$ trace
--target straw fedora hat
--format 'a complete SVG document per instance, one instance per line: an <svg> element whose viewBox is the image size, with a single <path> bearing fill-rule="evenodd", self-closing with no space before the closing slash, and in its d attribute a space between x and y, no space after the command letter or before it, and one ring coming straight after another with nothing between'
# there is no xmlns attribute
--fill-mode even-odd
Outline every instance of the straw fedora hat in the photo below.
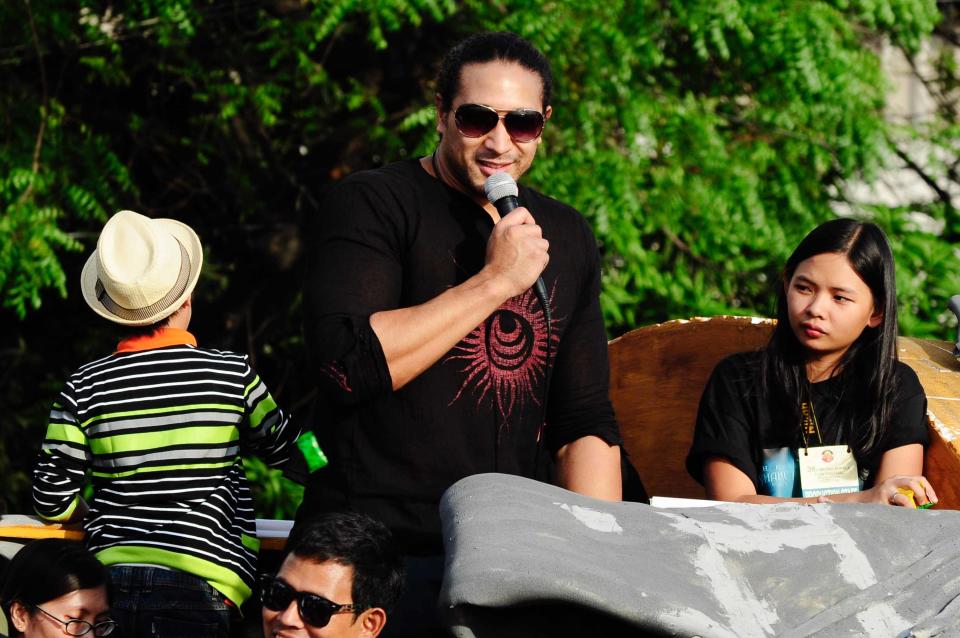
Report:
<svg viewBox="0 0 960 638"><path fill-rule="evenodd" d="M162 320L178 310L194 289L201 271L203 252L199 237L189 226L171 219L152 219L125 209L108 219L99 237L96 250L88 259L81 273L81 289L86 303L98 314L115 323L133 326L149 325Z"/></svg>

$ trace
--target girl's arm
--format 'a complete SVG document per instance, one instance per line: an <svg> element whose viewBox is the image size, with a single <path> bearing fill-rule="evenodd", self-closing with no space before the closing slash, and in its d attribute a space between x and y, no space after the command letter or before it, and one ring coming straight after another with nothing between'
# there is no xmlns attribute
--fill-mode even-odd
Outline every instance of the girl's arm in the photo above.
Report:
<svg viewBox="0 0 960 638"><path fill-rule="evenodd" d="M818 502L818 497L804 498L785 498L762 495L758 495L753 481L743 472L726 459L716 456L710 456L706 461L704 467L704 484L708 498L714 500L761 504L767 504L785 502L814 503Z"/></svg>
<svg viewBox="0 0 960 638"><path fill-rule="evenodd" d="M923 446L918 443L901 446L887 450L882 456L874 484L879 484L885 480L897 476L910 475L914 476L921 475L923 470Z"/></svg>
<svg viewBox="0 0 960 638"><path fill-rule="evenodd" d="M903 486L913 491L916 504L921 505L931 502L936 503L938 499L930 483L921 475L923 458L923 447L917 443L890 449L883 455L874 487L860 492L832 495L828 497L786 498L758 495L752 481L740 470L724 458L713 456L708 458L704 467L704 482L708 498L716 500L764 504L786 502L811 503L823 502L876 503L912 507L909 499L897 490Z"/></svg>
<svg viewBox="0 0 960 638"><path fill-rule="evenodd" d="M913 491L916 504L923 505L929 502L936 503L938 499L931 485L922 475L924 450L921 444L915 443L901 446L887 450L882 456L873 488L859 493L865 497L861 502L886 503L911 507L910 499L898 492L898 488L905 487ZM837 500L834 496L830 499Z"/></svg>

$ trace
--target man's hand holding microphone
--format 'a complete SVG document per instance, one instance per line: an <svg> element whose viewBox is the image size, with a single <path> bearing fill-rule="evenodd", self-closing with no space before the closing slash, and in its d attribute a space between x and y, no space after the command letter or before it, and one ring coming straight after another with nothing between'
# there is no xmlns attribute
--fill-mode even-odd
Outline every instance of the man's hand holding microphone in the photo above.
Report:
<svg viewBox="0 0 960 638"><path fill-rule="evenodd" d="M533 286L542 304L546 303L545 290L540 276L549 261L549 243L542 235L542 230L528 209L519 205L517 198L518 192L516 183L508 173L495 173L486 180L484 188L489 201L497 208L500 218L494 227L487 245L485 270L498 280L505 283L507 298L521 294Z"/></svg>

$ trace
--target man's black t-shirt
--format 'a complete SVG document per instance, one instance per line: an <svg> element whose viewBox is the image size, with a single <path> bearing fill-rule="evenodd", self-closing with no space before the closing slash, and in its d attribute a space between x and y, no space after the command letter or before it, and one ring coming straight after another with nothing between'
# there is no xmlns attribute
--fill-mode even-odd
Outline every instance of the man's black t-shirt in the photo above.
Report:
<svg viewBox="0 0 960 638"><path fill-rule="evenodd" d="M583 436L596 435L611 444L621 443L609 396L606 336L599 305L600 270L597 246L588 225L576 210L521 185L520 200L529 208L550 244L550 262L543 274L552 311L549 357L543 310L532 290L509 300L416 379L394 393L382 348L368 321L371 313L423 304L482 270L492 220L480 205L426 173L415 159L348 176L330 192L309 234L304 331L312 361L317 365L322 407L314 428L321 446L330 458L330 465L310 477L298 519L320 511L348 508L378 517L391 527L408 552L440 552L438 501L444 490L463 476L494 471L533 477L537 464L537 437L542 418L547 361L550 366L544 456Z"/></svg>
<svg viewBox="0 0 960 638"><path fill-rule="evenodd" d="M686 460L687 471L702 484L704 464L709 456L725 457L753 481L758 494L771 495L771 482L776 482L774 457L785 448L795 453L803 444L799 423L788 422L786 416L793 413L784 406L774 406L763 393L760 381L762 352L749 352L728 356L715 367L701 398L692 447ZM884 451L914 443L929 445L926 421L926 398L915 372L899 360L895 366L895 384L897 394L891 418L875 454L857 460L863 489L871 488ZM844 399L841 378L835 377L809 386L823 445L847 445L838 414L838 407ZM799 474L794 474L794 496L799 496ZM808 438L808 445L814 446L822 443Z"/></svg>

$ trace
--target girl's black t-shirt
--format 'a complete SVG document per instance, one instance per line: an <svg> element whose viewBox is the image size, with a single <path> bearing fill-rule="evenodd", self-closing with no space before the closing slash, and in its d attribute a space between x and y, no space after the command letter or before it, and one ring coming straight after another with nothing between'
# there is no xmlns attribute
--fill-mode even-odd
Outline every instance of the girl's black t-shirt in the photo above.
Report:
<svg viewBox="0 0 960 638"><path fill-rule="evenodd" d="M762 392L761 375L762 351L733 354L721 361L714 370L701 397L692 446L685 462L690 475L702 484L704 465L709 456L719 456L728 460L752 480L759 494L770 495L771 468L764 461L774 457L782 450L796 451L802 444L800 425L785 416L793 413L791 406L775 406ZM864 489L872 487L883 452L905 445L917 443L927 446L929 442L926 413L926 397L915 372L899 360L895 365L895 385L897 394L890 422L874 454L857 460L861 482ZM808 437L809 446L847 444L839 415L842 402L846 401L841 377L811 384L811 398L822 441Z"/></svg>

